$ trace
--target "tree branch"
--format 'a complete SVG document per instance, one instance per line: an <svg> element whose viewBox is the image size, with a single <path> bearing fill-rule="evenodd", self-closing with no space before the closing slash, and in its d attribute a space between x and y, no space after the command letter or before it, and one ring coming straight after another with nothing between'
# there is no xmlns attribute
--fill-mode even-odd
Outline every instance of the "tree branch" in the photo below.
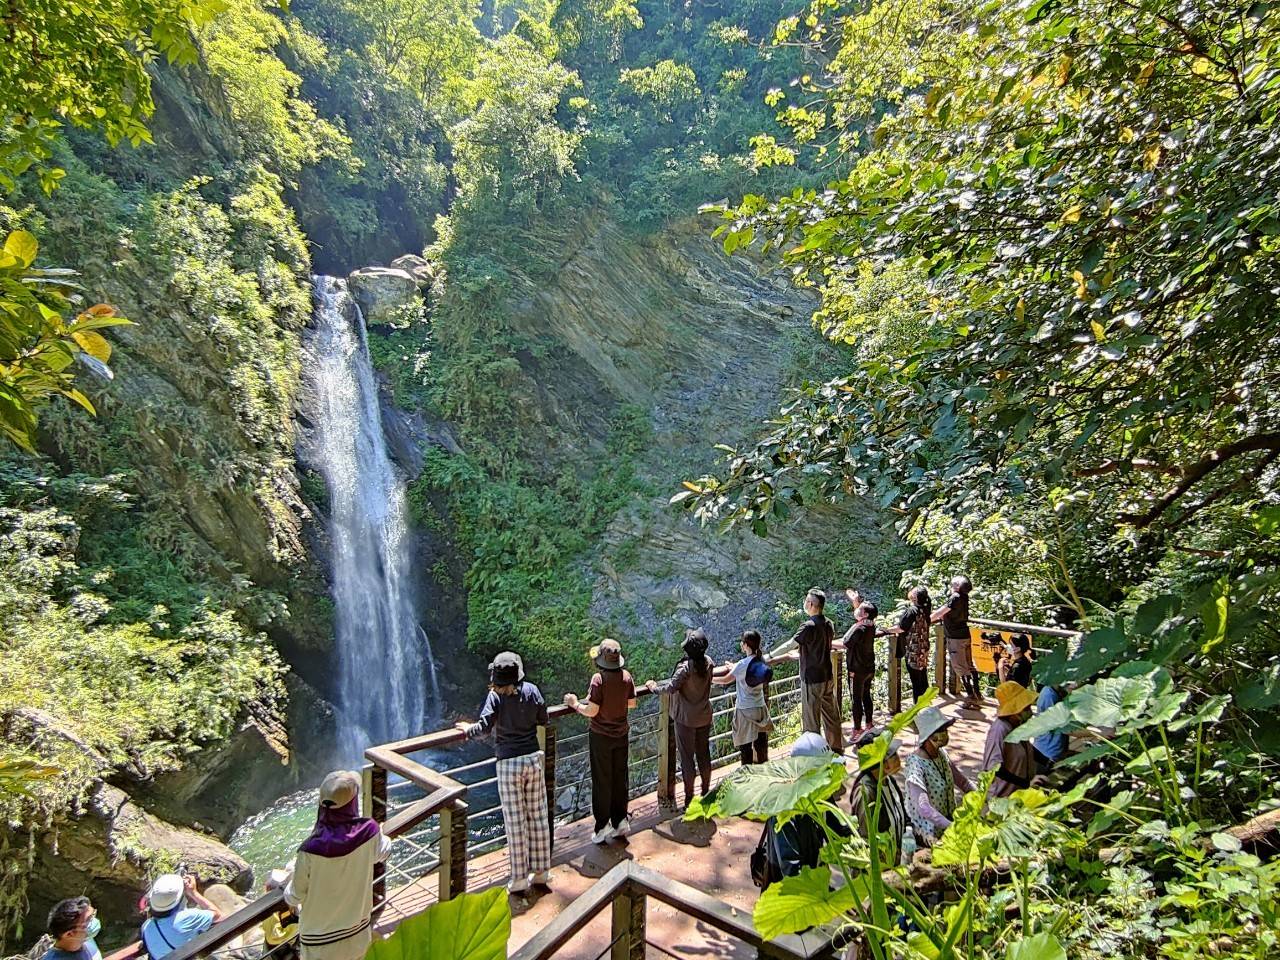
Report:
<svg viewBox="0 0 1280 960"><path fill-rule="evenodd" d="M1280 430L1247 437L1213 451L1196 463L1184 469L1182 480L1162 496L1144 515L1121 515L1121 520L1130 523L1140 529L1150 526L1172 505L1188 492L1196 483L1231 459L1244 454L1260 450L1280 450Z"/></svg>

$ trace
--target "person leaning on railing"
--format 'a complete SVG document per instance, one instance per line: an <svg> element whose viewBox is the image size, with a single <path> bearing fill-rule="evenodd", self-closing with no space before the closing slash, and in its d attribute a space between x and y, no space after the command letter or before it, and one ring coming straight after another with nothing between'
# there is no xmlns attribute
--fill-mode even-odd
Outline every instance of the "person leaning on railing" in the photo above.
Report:
<svg viewBox="0 0 1280 960"><path fill-rule="evenodd" d="M692 800L696 776L701 780L700 794L704 796L710 791L711 769L710 733L713 719L710 696L714 663L706 654L709 642L703 629L687 630L682 647L685 655L676 665L671 677L657 687L659 693L671 692L671 714L674 724L684 791L684 807Z"/></svg>
<svg viewBox="0 0 1280 960"><path fill-rule="evenodd" d="M978 676L972 654L972 644L969 625L969 595L972 588L970 580L961 574L950 581L950 593L946 604L932 614L931 620L935 623L941 622L952 669L960 682L967 699L972 703L980 703L982 699L978 684Z"/></svg>
<svg viewBox="0 0 1280 960"><path fill-rule="evenodd" d="M592 809L595 823L592 841L602 845L615 837L625 836L630 830L628 815L629 791L629 731L628 712L637 706L636 688L631 674L624 669L625 662L620 645L615 639L606 639L589 652L599 671L592 676L586 701L581 700L573 693L565 693L564 704L590 720L588 736L592 787ZM645 685L652 692L658 684L651 680Z"/></svg>
<svg viewBox="0 0 1280 960"><path fill-rule="evenodd" d="M844 748L839 705L836 701L834 675L831 656L834 639L834 628L824 614L826 593L814 586L806 593L802 608L807 618L793 637L777 649L779 653L794 650L793 657L799 661L801 687L802 727L804 731L822 734L833 752L839 752Z"/></svg>
<svg viewBox="0 0 1280 960"><path fill-rule="evenodd" d="M744 765L767 762L768 756L768 737L774 726L768 708L768 684L772 677L772 663L777 661L766 658L762 651L762 638L756 630L748 630L741 636L740 647L744 657L735 663L722 665L713 671L712 682L718 685L736 684L735 706L732 721L732 742L740 752L740 762Z"/></svg>
<svg viewBox="0 0 1280 960"><path fill-rule="evenodd" d="M931 658L931 647L929 629L932 611L929 593L923 585L916 585L907 592L908 606L901 616L897 626L885 632L903 637L904 642L898 649L904 655L908 673L910 677L914 702L918 701L928 688L928 669Z"/></svg>
<svg viewBox="0 0 1280 960"><path fill-rule="evenodd" d="M879 610L873 602L863 600L858 592L851 589L846 592L854 611L855 622L839 641L832 644L836 650L844 650L853 724L852 737L856 739L862 730L873 725L872 685L875 672L875 658L876 618Z"/></svg>
<svg viewBox="0 0 1280 960"><path fill-rule="evenodd" d="M456 725L471 739L494 732L497 786L507 834L510 876L507 888L512 894L529 890L531 884L545 886L550 882L551 839L547 807L544 753L538 741L538 728L548 723L547 707L539 687L525 679L522 660L514 652L501 652L489 666L490 688L476 723L461 722Z"/></svg>
<svg viewBox="0 0 1280 960"><path fill-rule="evenodd" d="M376 821L359 815L360 776L352 771L335 771L326 776L320 787L320 804L313 832L298 850L293 875L285 886L285 900L299 913L299 943L302 960L361 960L371 943L372 890L375 864L385 860L391 847Z"/></svg>

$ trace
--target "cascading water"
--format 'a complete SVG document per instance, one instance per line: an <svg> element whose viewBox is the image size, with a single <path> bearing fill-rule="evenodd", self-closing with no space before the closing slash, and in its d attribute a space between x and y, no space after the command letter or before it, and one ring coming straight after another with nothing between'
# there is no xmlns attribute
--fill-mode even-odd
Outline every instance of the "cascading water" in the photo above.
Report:
<svg viewBox="0 0 1280 960"><path fill-rule="evenodd" d="M314 277L316 305L313 328L307 337L308 379L314 408L308 412L314 426L310 458L326 482L329 496L329 527L338 670L335 684L343 761L356 763L366 747L421 732L440 702L435 667L427 637L417 622L415 596L410 577L410 553L404 480L388 456L363 318L344 281L326 276Z"/></svg>

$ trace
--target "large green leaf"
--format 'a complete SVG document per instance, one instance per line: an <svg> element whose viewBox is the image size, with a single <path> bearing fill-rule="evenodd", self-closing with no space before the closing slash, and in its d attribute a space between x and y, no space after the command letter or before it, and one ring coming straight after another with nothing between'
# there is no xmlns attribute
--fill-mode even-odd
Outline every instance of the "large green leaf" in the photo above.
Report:
<svg viewBox="0 0 1280 960"><path fill-rule="evenodd" d="M496 887L480 893L468 893L435 905L401 923L387 940L374 940L364 960L505 960L511 927L511 912L505 888Z"/></svg>
<svg viewBox="0 0 1280 960"><path fill-rule="evenodd" d="M1006 960L1067 960L1067 954L1064 947L1052 933L1040 933L1011 944L1006 951Z"/></svg>
<svg viewBox="0 0 1280 960"><path fill-rule="evenodd" d="M829 867L821 866L817 868L803 868L798 875L786 878L763 891L757 901L753 914L753 921L760 934L768 940L783 934L796 933L832 921L853 909L856 904L854 891L847 885L831 891L832 872Z"/></svg>
<svg viewBox="0 0 1280 960"><path fill-rule="evenodd" d="M843 761L837 757L787 757L742 767L705 797L695 798L689 805L684 819L692 820L722 816L741 816L760 821L795 810L803 804L819 802L830 797L842 786L847 774Z"/></svg>
<svg viewBox="0 0 1280 960"><path fill-rule="evenodd" d="M1130 732L1171 721L1176 717L1188 698L1188 692L1176 690L1167 670L1148 662L1136 661L1117 668L1114 674L1077 689L1055 707L1019 726L1008 737L1009 742L1022 742L1044 733L1081 727L1112 728L1120 732Z"/></svg>

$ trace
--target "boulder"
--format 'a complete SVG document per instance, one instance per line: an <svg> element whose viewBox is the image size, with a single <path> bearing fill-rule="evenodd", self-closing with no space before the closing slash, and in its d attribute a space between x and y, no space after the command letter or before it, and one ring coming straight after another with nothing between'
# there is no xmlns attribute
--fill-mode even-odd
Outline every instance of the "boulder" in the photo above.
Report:
<svg viewBox="0 0 1280 960"><path fill-rule="evenodd" d="M421 288L429 288L436 278L436 269L430 262L419 256L410 254L398 257L391 261L390 268L402 270L413 276Z"/></svg>
<svg viewBox="0 0 1280 960"><path fill-rule="evenodd" d="M418 282L412 274L403 269L380 267L365 267L352 272L348 278L349 287L364 317L367 326L382 325L396 327L406 326L412 319L415 310L420 310L424 304L418 288Z"/></svg>
<svg viewBox="0 0 1280 960"><path fill-rule="evenodd" d="M121 789L101 781L93 787L86 804L77 816L60 822L35 838L34 857L29 893L33 920L60 898L81 893L90 894L109 928L136 925L138 901L155 875L183 864L202 886L222 882L240 893L250 889L253 871L247 862L214 837L188 828L176 827L143 810Z"/></svg>

